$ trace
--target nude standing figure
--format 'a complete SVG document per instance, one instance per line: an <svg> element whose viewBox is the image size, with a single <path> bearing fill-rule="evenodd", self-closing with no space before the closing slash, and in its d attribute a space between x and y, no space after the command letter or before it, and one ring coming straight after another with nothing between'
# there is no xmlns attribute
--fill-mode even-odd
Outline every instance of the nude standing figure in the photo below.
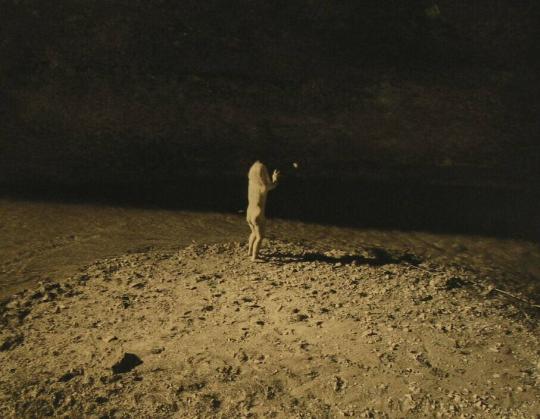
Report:
<svg viewBox="0 0 540 419"><path fill-rule="evenodd" d="M251 231L249 242L248 254L253 261L257 260L261 242L264 237L265 231L265 210L267 194L277 186L279 178L279 171L274 170L271 179L265 165L257 160L251 167L248 174L249 183L248 190L248 207L246 213L246 220L250 227Z"/></svg>

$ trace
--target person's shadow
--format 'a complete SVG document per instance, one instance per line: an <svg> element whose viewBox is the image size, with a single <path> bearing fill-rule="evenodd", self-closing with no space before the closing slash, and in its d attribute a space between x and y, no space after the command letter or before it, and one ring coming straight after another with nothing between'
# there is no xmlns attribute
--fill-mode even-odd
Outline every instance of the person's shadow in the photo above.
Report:
<svg viewBox="0 0 540 419"><path fill-rule="evenodd" d="M319 262L331 264L341 263L345 265L349 264L379 266L391 264L407 263L416 266L422 262L420 258L413 254L407 253L397 255L393 254L382 248L373 247L366 249L368 256L353 254L348 254L340 256L334 256L328 253L314 252L301 252L297 253L289 252L275 252L265 257L268 261L280 264L303 262Z"/></svg>

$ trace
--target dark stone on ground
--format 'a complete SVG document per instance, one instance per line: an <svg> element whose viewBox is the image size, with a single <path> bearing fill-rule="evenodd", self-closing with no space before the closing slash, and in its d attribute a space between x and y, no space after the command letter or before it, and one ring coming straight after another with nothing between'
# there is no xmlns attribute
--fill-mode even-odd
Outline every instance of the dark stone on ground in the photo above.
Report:
<svg viewBox="0 0 540 419"><path fill-rule="evenodd" d="M112 366L112 370L114 374L118 374L128 372L144 362L136 355L131 353L125 353L121 360L116 363Z"/></svg>

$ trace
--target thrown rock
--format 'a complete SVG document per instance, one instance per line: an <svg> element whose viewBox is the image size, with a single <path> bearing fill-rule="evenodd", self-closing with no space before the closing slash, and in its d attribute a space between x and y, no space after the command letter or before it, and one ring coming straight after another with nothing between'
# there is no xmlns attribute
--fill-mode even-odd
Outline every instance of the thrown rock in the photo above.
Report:
<svg viewBox="0 0 540 419"><path fill-rule="evenodd" d="M114 374L126 373L130 371L144 362L136 355L131 353L124 353L124 354L121 360L117 362L112 366L112 370Z"/></svg>

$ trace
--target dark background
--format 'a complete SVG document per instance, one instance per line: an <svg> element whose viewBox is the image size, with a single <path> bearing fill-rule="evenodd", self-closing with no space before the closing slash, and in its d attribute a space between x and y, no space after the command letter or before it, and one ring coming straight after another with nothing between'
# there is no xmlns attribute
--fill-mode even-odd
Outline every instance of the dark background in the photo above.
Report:
<svg viewBox="0 0 540 419"><path fill-rule="evenodd" d="M283 184L270 202L272 214L308 220L369 226L477 232L537 238L540 227L538 196L540 158L539 7L537 1L486 0L460 1L257 0L159 1L0 0L0 183L4 194L117 201L195 209L236 210L244 206L247 169L256 158L284 171Z"/></svg>

